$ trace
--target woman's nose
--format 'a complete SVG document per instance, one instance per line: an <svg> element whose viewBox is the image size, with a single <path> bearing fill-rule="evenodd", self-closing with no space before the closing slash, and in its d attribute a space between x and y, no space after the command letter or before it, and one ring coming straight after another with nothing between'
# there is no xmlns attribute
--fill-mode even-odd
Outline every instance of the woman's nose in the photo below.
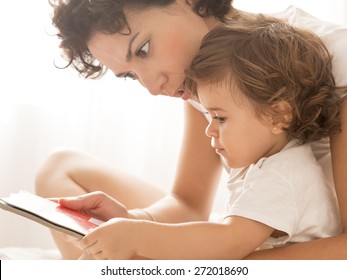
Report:
<svg viewBox="0 0 347 280"><path fill-rule="evenodd" d="M163 93L164 85L166 81L165 77L162 75L156 75L152 73L147 73L141 77L140 83L144 86L154 97Z"/></svg>

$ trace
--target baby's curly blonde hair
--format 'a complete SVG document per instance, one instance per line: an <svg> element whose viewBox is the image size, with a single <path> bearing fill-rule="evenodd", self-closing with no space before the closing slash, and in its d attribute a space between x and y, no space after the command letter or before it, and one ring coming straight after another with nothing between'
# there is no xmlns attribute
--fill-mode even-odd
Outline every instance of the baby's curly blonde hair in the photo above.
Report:
<svg viewBox="0 0 347 280"><path fill-rule="evenodd" d="M269 111L270 106L285 100L291 107L290 118L286 118L284 127L289 139L300 139L303 143L320 139L340 131L339 113L340 109L340 101L339 92L346 92L347 88L336 88L332 70L332 59L323 42L315 35L309 31L297 28L285 23L281 20L261 15L244 17L239 15L238 18L216 28L206 35L199 51L187 72L186 86L195 93L199 84L235 83L250 103L258 116L270 113L274 115L288 115L288 112L279 112Z"/></svg>

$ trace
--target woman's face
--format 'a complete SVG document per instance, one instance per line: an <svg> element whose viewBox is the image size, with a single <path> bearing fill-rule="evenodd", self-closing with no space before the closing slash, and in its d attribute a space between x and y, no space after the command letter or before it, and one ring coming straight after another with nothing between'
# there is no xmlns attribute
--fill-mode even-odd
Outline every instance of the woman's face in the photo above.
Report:
<svg viewBox="0 0 347 280"><path fill-rule="evenodd" d="M209 19L207 20L195 14L185 0L178 0L176 3L165 8L151 8L141 11L126 10L126 15L131 31L131 35L123 35L119 33L113 34L104 34L100 32L94 34L88 42L88 47L93 56L97 59L109 69L118 77L128 77L138 80L143 86L147 88L152 95L165 95L173 97L179 97L185 100L192 97L190 93L184 90L185 73L184 72L189 66L194 56L197 52L200 46L201 40L213 25L219 23L214 20Z"/></svg>

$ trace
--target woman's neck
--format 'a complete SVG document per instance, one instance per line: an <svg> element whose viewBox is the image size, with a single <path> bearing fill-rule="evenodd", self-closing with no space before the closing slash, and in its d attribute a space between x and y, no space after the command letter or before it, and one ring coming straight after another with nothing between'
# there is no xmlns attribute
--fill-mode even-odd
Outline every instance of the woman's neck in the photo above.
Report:
<svg viewBox="0 0 347 280"><path fill-rule="evenodd" d="M221 24L221 21L216 18L212 16L208 17L207 18L206 16L205 21L207 28L209 31Z"/></svg>
<svg viewBox="0 0 347 280"><path fill-rule="evenodd" d="M226 21L230 21L231 22L234 20L239 21L246 18L252 18L256 16L257 14L247 12L235 9L236 8L232 8L229 12L226 17ZM205 18L205 22L208 30L211 30L221 24L222 22L218 19L215 17L211 16Z"/></svg>

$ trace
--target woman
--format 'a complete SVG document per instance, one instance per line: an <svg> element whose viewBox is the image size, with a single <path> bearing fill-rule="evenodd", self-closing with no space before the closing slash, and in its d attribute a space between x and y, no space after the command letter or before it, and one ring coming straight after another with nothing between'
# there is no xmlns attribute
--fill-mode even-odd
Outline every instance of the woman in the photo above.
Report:
<svg viewBox="0 0 347 280"><path fill-rule="evenodd" d="M193 97L184 87L185 76L184 71L190 64L200 45L202 39L209 30L218 25L227 17L233 20L241 20L246 14L231 7L230 1L145 1L70 0L66 3L62 1L55 1L55 14L53 21L58 29L62 47L69 62L82 74L88 77L97 77L103 74L106 67L118 76L136 79L154 95L160 94L189 100L185 104L185 126L183 142L175 180L170 193L166 194L160 189L130 175L126 174L99 160L74 151L57 151L49 157L37 175L37 191L39 195L47 197L78 196L98 190L107 193L108 197L99 193L88 194L78 199L62 200L62 205L75 209L84 210L100 218L123 217L152 220L167 223L204 220L208 219L222 167L221 159L210 146L209 140L204 133L207 123L205 116L198 109L198 103L193 103ZM283 258L290 259L313 258L326 259L347 258L346 250L341 250L341 246L347 246L347 236L342 234L333 238L318 240L277 249L256 252L249 258ZM343 101L341 111L342 132L331 139L332 164L335 186L339 202L343 230L347 225L347 176L344 170L344 164L347 160L347 150L343 145L347 140L347 102ZM321 36L334 56L333 69L337 85L347 85L346 71L341 67L346 67L347 63L342 60L344 50L346 45L347 30L328 26L319 30ZM309 22L313 31L322 26L320 22L314 19L306 20L308 15L293 8L280 15L298 26L302 22ZM58 233L53 233L64 258L78 258L82 253L68 243ZM329 170L328 145L323 143L315 143L314 149L317 159ZM339 41L331 40L333 35L340 36Z"/></svg>

